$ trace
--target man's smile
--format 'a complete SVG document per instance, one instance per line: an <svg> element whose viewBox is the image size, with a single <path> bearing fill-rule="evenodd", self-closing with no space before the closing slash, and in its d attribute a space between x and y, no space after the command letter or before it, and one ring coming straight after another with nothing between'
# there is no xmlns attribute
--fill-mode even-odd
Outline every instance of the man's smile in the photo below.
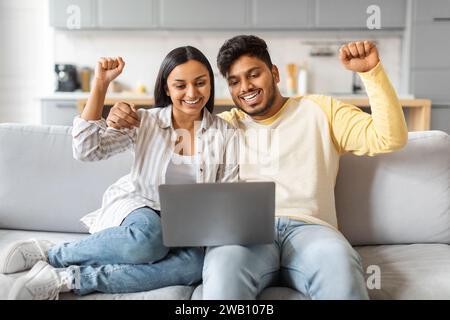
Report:
<svg viewBox="0 0 450 320"><path fill-rule="evenodd" d="M261 103L263 97L261 93L262 93L262 90L261 89L257 89L239 96L239 98L245 102L245 104L249 105L250 106L255 105Z"/></svg>

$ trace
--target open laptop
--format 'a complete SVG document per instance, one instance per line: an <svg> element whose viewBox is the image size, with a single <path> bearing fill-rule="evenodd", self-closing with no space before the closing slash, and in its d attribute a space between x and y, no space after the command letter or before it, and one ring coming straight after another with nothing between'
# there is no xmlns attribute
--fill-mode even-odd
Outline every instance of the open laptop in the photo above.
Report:
<svg viewBox="0 0 450 320"><path fill-rule="evenodd" d="M273 243L274 237L275 193L275 182L238 182L236 183L215 183L181 184L176 185L164 184L159 186L159 191L161 207L161 219L164 245L171 247L228 245L236 244L241 245L247 245Z"/></svg>

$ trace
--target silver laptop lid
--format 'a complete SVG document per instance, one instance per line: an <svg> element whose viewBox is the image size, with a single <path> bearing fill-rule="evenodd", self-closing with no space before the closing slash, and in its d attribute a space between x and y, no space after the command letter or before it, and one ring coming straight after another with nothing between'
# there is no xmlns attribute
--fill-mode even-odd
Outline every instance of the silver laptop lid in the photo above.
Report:
<svg viewBox="0 0 450 320"><path fill-rule="evenodd" d="M275 193L275 182L239 182L237 183L209 183L173 185L165 184L159 186L159 190L161 206L161 217L164 245L171 247L198 246L232 245L232 244L247 245L272 243L274 239Z"/></svg>

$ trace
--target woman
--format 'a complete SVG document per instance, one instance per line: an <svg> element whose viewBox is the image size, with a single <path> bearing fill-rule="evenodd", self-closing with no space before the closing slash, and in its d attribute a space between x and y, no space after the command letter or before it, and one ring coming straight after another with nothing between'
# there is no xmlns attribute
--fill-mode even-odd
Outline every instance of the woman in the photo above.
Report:
<svg viewBox="0 0 450 320"><path fill-rule="evenodd" d="M233 182L237 180L238 173L236 133L220 118L212 116L214 97L214 81L212 69L206 58L198 49L188 46L172 50L165 58L160 68L155 87L155 103L158 108L136 110L132 104L117 103L107 121L101 118L106 92L109 85L122 71L125 64L122 58L101 58L96 65L95 82L86 106L81 115L74 119L73 134L73 152L76 159L86 161L102 160L131 148L135 156L130 174L123 177L107 189L100 209L82 218L92 235L80 241L58 245L45 241L32 240L15 243L4 252L0 272L11 273L31 269L26 275L17 279L10 292L9 299L47 299L58 298L59 292L72 291L80 296L96 291L108 293L119 293L145 291L172 285L191 285L200 281L203 263L203 250L199 248L166 248L162 242L159 207L158 185L165 183Z"/></svg>

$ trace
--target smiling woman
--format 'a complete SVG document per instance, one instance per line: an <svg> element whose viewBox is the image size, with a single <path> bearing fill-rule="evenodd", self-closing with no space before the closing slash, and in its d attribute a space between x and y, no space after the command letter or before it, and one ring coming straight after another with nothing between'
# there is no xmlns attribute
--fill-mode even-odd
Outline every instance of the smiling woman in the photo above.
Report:
<svg viewBox="0 0 450 320"><path fill-rule="evenodd" d="M201 120L204 107L212 114L214 106L214 77L212 69L206 57L196 48L189 46L173 49L166 57L162 63L155 86L154 94L156 107L166 107L172 104L172 122L174 129L181 131L177 139L178 144L176 149L178 154L192 156L195 148L194 136L195 138L194 126L195 122Z"/></svg>
<svg viewBox="0 0 450 320"><path fill-rule="evenodd" d="M205 56L197 49L190 46L173 49L166 57L162 63L160 69L155 86L154 94L156 107L164 107L175 102L173 98L169 95L179 90L186 94L185 89L204 88L209 89L209 93L207 98L205 107L212 113L214 106L214 75L210 64ZM193 97L186 97L186 100L191 101ZM188 80L192 81L190 85L186 84ZM192 95L195 91L187 92ZM201 91L207 91L203 89Z"/></svg>
<svg viewBox="0 0 450 320"><path fill-rule="evenodd" d="M171 97L173 109L174 128L180 128L191 129L189 125L201 119L201 112L205 103L210 100L211 88L208 72L205 66L196 60L191 60L176 67L170 74L167 80L167 85L166 94Z"/></svg>
<svg viewBox="0 0 450 320"><path fill-rule="evenodd" d="M163 184L236 182L238 178L237 145L237 133L223 120L212 115L214 96L213 74L209 62L199 50L192 47L180 47L171 51L163 61L156 81L155 96L157 108L137 110L133 104L121 101L115 104L106 120L101 117L109 84L121 74L125 67L125 61L120 57L115 58L101 57L96 64L94 84L85 108L80 116L75 118L72 130L74 158L83 161L99 161L130 149L134 150L134 160L130 174L121 178L107 189L103 196L102 207L80 219L93 235L81 241L56 245L47 241L21 241L13 244L1 253L0 269L10 273L32 269L15 282L8 295L10 299L53 299L62 291L72 291L82 296L95 291L115 293L146 291L170 285L191 285L200 282L204 255L203 248L196 247L170 248L163 244L158 187Z"/></svg>

